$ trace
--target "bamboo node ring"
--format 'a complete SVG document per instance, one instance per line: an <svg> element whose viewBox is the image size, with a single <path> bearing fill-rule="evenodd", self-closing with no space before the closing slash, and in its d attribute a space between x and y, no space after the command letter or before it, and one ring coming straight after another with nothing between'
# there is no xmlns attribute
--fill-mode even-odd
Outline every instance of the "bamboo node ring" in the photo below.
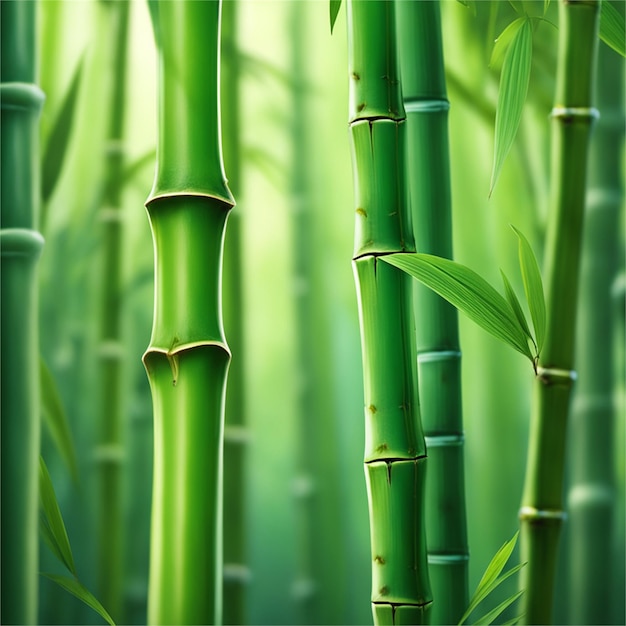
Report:
<svg viewBox="0 0 626 626"><path fill-rule="evenodd" d="M564 521L567 519L567 515L565 511L554 509L540 509L530 506L522 506L519 511L519 520L537 520Z"/></svg>
<svg viewBox="0 0 626 626"><path fill-rule="evenodd" d="M574 118L591 119L596 120L600 118L600 114L597 108L593 107L574 107L554 106L550 114L551 117L570 118Z"/></svg>
<svg viewBox="0 0 626 626"><path fill-rule="evenodd" d="M577 372L574 370L569 370L537 366L536 371L537 377L547 384L573 384L577 379Z"/></svg>

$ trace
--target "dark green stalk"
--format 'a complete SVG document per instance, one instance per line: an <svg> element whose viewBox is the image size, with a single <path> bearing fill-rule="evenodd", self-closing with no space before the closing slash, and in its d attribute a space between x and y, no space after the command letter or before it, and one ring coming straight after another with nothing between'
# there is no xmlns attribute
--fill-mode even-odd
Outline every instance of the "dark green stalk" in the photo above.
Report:
<svg viewBox="0 0 626 626"><path fill-rule="evenodd" d="M372 605L375 624L421 624L428 619L431 602L423 514L423 505L426 452L419 415L419 403L414 358L415 339L412 328L411 283L408 277L394 267L377 261L380 255L415 251L404 181L404 149L405 115L396 63L395 19L394 4L389 2L355 0L347 3L350 92L350 132L352 144L356 215L355 246L353 264L358 297L363 359L366 429L365 470L369 504L372 559Z"/></svg>
<svg viewBox="0 0 626 626"><path fill-rule="evenodd" d="M2 1L0 5L1 37L0 99L1 113L1 154L2 170L0 227L1 281L1 358L2 388L0 409L1 415L1 574L0 621L4 624L32 624L36 621L38 597L38 483L40 440L39 372L39 348L37 326L37 263L43 244L43 237L36 230L39 195L38 150L38 119L44 96L36 84L36 2Z"/></svg>
<svg viewBox="0 0 626 626"><path fill-rule="evenodd" d="M614 438L613 373L613 318L611 288L618 268L619 216L623 196L620 158L624 132L622 93L624 68L622 58L606 46L600 46L596 95L601 116L592 140L589 170L589 184L581 276L580 310L577 365L579 377L573 410L570 443L571 484L568 495L570 514L570 591L569 596L570 622L580 624L611 624L612 571L606 565L612 561L613 543L613 516L615 503L613 442Z"/></svg>
<svg viewBox="0 0 626 626"><path fill-rule="evenodd" d="M99 556L98 560L99 598L113 616L121 616L123 578L122 525L122 466L123 452L122 433L123 427L121 405L122 379L121 361L124 353L121 341L122 238L121 181L124 159L122 150L126 73L129 1L109 2L107 8L111 14L112 36L116 42L113 61L113 82L107 151L105 193L99 215L103 231L102 302L100 328L100 388L102 408L99 439L96 449L96 460L100 466L100 497L98 519Z"/></svg>
<svg viewBox="0 0 626 626"><path fill-rule="evenodd" d="M246 602L247 588L250 575L246 565L245 532L245 463L248 435L245 423L245 404L243 311L242 232L240 211L230 213L226 235L224 255L224 321L229 343L234 355L230 368L226 397L224 444L224 518L226 522L224 529L224 586L223 595L225 624L246 624ZM237 46L237 16L240 3L236 0L231 0L223 4L222 19L222 65L221 70L223 135L224 139L224 161L232 183L231 188L233 195L238 195L241 184L240 126L239 118L240 108L239 84L240 78L240 53Z"/></svg>
<svg viewBox="0 0 626 626"><path fill-rule="evenodd" d="M538 365L534 389L527 468L520 515L522 539L522 561L529 561L522 571L522 586L526 591L524 595L524 618L528 624L551 624L555 570L559 535L564 515L562 501L566 430L571 391L576 375L574 371L574 342L579 270L583 230L588 146L592 123L598 112L592 108L592 89L598 34L599 1L595 0L563 1L559 5L560 18L555 106L552 112L551 191L544 271L548 317L545 342Z"/></svg>
<svg viewBox="0 0 626 626"><path fill-rule="evenodd" d="M457 623L468 605L468 556L463 459L464 439L462 419L460 351L456 308L416 281L413 286L415 315L420 408L429 459L426 486L426 528L430 577L433 593L432 623L447 624ZM407 169L416 251L452 258L452 226L447 118L449 107L446 91L441 34L440 6L438 2L405 1L397 3L397 17L404 103L407 117Z"/></svg>
<svg viewBox="0 0 626 626"><path fill-rule="evenodd" d="M219 120L219 86L218 82L220 3L216 1L156 2L155 32L159 55L159 124L156 179L147 204L155 248L155 312L151 341L144 358L153 396L155 423L155 451L148 622L158 624L211 624L220 622L222 598L222 481L224 396L230 353L223 334L220 289L224 233L227 216L234 203L226 182L222 163Z"/></svg>

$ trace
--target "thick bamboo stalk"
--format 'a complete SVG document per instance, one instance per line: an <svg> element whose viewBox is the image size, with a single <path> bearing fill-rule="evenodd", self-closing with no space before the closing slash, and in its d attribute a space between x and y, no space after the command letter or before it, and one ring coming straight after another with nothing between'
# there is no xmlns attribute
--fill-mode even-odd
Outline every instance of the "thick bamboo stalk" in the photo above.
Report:
<svg viewBox="0 0 626 626"><path fill-rule="evenodd" d="M431 602L423 515L424 479L426 452L419 415L411 302L411 283L407 276L392 266L378 262L377 257L385 254L415 251L404 181L404 148L405 116L396 61L394 4L389 2L353 0L347 4L350 90L350 124L355 190L356 224L353 264L358 297L363 361L366 424L365 471L369 505L372 560L372 605L375 624L423 623L428 619Z"/></svg>
<svg viewBox="0 0 626 626"><path fill-rule="evenodd" d="M113 75L107 155L105 193L99 215L102 224L104 255L102 270L102 296L99 355L100 359L100 388L102 408L99 437L95 453L100 472L100 497L98 517L98 579L99 599L116 619L120 619L122 607L123 571L122 530L122 472L123 450L122 434L123 428L121 404L122 382L121 362L124 352L121 341L122 235L121 179L124 160L122 149L124 118L129 2L110 2L105 6L111 14L112 36L116 42L112 64Z"/></svg>
<svg viewBox="0 0 626 626"><path fill-rule="evenodd" d="M246 624L246 598L250 573L246 564L245 529L245 462L247 454L248 433L245 422L246 394L244 375L243 289L242 228L240 211L233 211L229 217L224 250L224 321L226 333L234 356L229 369L226 399L224 447L224 519L228 521L224 528L224 564L223 619L225 624ZM236 0L225 2L222 11L222 70L220 78L222 91L222 122L224 142L224 163L232 181L231 190L236 197L241 186L240 113L239 83L240 79L240 52L237 45L237 22L240 3Z"/></svg>
<svg viewBox="0 0 626 626"><path fill-rule="evenodd" d="M528 624L551 624L555 569L560 530L564 516L562 501L566 430L572 385L577 376L574 370L574 339L585 198L588 145L592 123L598 112L592 108L592 84L597 46L599 3L595 0L563 0L559 6L560 20L556 94L552 117L551 185L550 208L544 264L544 275L548 316L546 338L538 366L534 389L527 468L520 517L521 522L522 560L529 563L522 571L521 584L524 589L524 618Z"/></svg>
<svg viewBox="0 0 626 626"><path fill-rule="evenodd" d="M38 597L38 479L40 444L39 367L37 276L37 263L43 244L43 238L36 230L39 195L38 153L38 119L44 96L36 84L35 40L36 2L0 2L1 40L1 59L0 80L2 185L0 206L1 302L1 370L2 374L1 413L1 576L0 621L5 624L32 624L36 622Z"/></svg>
<svg viewBox="0 0 626 626"><path fill-rule="evenodd" d="M221 617L222 583L222 481L224 398L230 354L223 332L220 291L223 241L227 216L234 202L226 184L221 155L218 82L220 3L216 1L158 2L155 29L159 55L159 125L156 178L147 206L155 247L155 308L152 338L144 358L153 396L155 424L155 448L148 623L193 624L220 623Z"/></svg>
<svg viewBox="0 0 626 626"><path fill-rule="evenodd" d="M568 499L570 513L569 614L571 623L586 624L611 624L612 571L606 565L612 561L613 541L613 514L615 505L614 466L613 346L614 342L611 288L619 266L618 256L620 211L623 195L620 156L624 133L622 94L624 66L622 58L606 46L600 46L596 94L600 117L591 145L584 246L581 271L580 312L577 339L577 366L579 377L573 408L569 453L571 477Z"/></svg>
<svg viewBox="0 0 626 626"><path fill-rule="evenodd" d="M429 459L426 483L426 526L429 566L433 594L432 623L447 624L457 623L468 605L468 559L463 458L464 440L462 417L460 352L456 309L436 294L416 281L413 286L415 315L420 408ZM398 35L404 102L407 118L407 173L416 251L452 258L452 225L447 118L449 107L446 91L439 2L405 1L397 4Z"/></svg>

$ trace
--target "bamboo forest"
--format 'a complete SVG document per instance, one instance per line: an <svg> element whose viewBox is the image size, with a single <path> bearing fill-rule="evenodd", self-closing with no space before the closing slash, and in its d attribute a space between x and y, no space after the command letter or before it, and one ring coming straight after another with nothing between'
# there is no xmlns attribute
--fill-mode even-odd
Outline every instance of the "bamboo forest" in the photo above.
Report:
<svg viewBox="0 0 626 626"><path fill-rule="evenodd" d="M239 625L624 624L626 599L626 305L624 0L0 0L1 36L1 593L1 624L234 624Z"/></svg>

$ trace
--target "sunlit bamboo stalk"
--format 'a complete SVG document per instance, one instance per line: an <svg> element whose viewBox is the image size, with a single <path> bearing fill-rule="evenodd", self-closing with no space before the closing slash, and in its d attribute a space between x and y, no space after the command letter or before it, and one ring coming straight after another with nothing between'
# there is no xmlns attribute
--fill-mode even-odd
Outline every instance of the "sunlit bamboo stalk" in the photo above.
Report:
<svg viewBox="0 0 626 626"><path fill-rule="evenodd" d="M153 6L155 33L159 56L159 123L156 179L147 204L155 247L155 312L151 341L144 358L152 390L155 421L155 449L148 622L158 624L213 624L221 622L222 586L222 476L225 385L230 356L223 332L220 292L224 233L227 216L234 202L226 183L222 161L219 118L219 47L220 3L216 1L190 1L182 2L160 2Z"/></svg>
<svg viewBox="0 0 626 626"><path fill-rule="evenodd" d="M359 306L363 360L366 429L365 470L369 504L372 566L372 606L375 624L422 624L428 619L431 597L428 575L423 513L424 479L426 452L420 420L413 333L410 279L396 268L378 261L379 256L396 252L415 251L404 181L404 148L405 116L396 61L395 19L394 4L389 2L353 0L347 3L350 95L349 115L354 175L356 223L353 263Z"/></svg>

